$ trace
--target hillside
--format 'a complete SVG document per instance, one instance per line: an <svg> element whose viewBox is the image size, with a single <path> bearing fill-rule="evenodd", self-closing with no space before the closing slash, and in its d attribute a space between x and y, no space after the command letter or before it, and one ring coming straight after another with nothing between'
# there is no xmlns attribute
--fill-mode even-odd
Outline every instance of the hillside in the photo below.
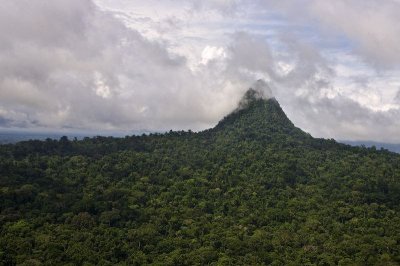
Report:
<svg viewBox="0 0 400 266"><path fill-rule="evenodd" d="M316 139L293 125L274 98L265 99L250 89L244 96L237 109L220 121L216 127L198 133L181 131L120 138L97 137L71 141L64 137L59 140L30 141L0 146L0 264L7 265L266 265L399 265L400 258L400 155L386 151L345 145L332 140Z"/></svg>

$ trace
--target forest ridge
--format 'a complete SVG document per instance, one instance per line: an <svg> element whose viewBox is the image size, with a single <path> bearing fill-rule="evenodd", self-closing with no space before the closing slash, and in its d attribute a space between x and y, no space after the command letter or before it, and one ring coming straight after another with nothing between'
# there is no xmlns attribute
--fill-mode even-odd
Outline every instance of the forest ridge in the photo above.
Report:
<svg viewBox="0 0 400 266"><path fill-rule="evenodd" d="M0 265L399 265L400 259L400 155L383 150L339 144L335 140L317 139L297 128L286 116L276 99L264 99L251 89L246 92L238 108L219 122L216 127L201 132L179 131L121 138L107 137L86 138L80 141L64 137L59 140L26 141L11 145L0 145Z"/></svg>

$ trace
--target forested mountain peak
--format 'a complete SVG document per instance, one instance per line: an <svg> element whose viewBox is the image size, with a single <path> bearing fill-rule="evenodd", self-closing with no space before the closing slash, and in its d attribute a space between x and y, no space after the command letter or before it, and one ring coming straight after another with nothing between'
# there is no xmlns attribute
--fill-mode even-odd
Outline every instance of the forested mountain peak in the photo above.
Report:
<svg viewBox="0 0 400 266"><path fill-rule="evenodd" d="M234 134L254 138L270 138L281 134L295 136L302 138L309 138L310 136L295 126L286 115L279 103L274 97L266 98L262 91L253 88L249 88L240 100L236 109L227 116L222 119L215 128L215 130L222 130L229 135Z"/></svg>

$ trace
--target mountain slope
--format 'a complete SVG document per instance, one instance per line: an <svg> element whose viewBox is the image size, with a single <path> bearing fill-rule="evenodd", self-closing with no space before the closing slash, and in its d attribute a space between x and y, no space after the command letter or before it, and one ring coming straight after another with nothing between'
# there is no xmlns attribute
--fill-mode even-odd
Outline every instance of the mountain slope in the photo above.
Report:
<svg viewBox="0 0 400 266"><path fill-rule="evenodd" d="M222 120L215 128L197 133L181 131L120 138L87 138L81 141L69 141L66 137L56 141L31 141L10 145L0 145L0 264L9 265L264 265L399 265L400 258L400 156L389 152L338 144L333 140L315 139L294 126L274 99L264 99L255 91L249 90L236 110Z"/></svg>
<svg viewBox="0 0 400 266"><path fill-rule="evenodd" d="M260 98L257 95L256 91L249 89L243 97L239 104L237 109L220 121L213 130L222 134L235 138L246 138L256 140L270 140L274 138L293 138L300 141L311 137L308 134L297 128L293 124L287 117L280 106L278 102L275 98L266 99Z"/></svg>

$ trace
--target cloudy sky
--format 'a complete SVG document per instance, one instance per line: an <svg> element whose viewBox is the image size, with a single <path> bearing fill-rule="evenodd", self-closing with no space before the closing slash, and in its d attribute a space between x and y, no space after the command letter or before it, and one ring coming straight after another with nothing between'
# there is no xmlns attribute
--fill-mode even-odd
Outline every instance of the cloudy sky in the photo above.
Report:
<svg viewBox="0 0 400 266"><path fill-rule="evenodd" d="M201 130L214 126L220 119L234 109L242 94L258 79L264 79L289 117L296 125L314 136L347 140L370 140L400 143L400 0L338 0L332 1L310 0L252 0L212 0L206 1L156 0L0 0L2 7L0 11L0 129L44 131L97 132L165 131L171 129L184 129Z"/></svg>

